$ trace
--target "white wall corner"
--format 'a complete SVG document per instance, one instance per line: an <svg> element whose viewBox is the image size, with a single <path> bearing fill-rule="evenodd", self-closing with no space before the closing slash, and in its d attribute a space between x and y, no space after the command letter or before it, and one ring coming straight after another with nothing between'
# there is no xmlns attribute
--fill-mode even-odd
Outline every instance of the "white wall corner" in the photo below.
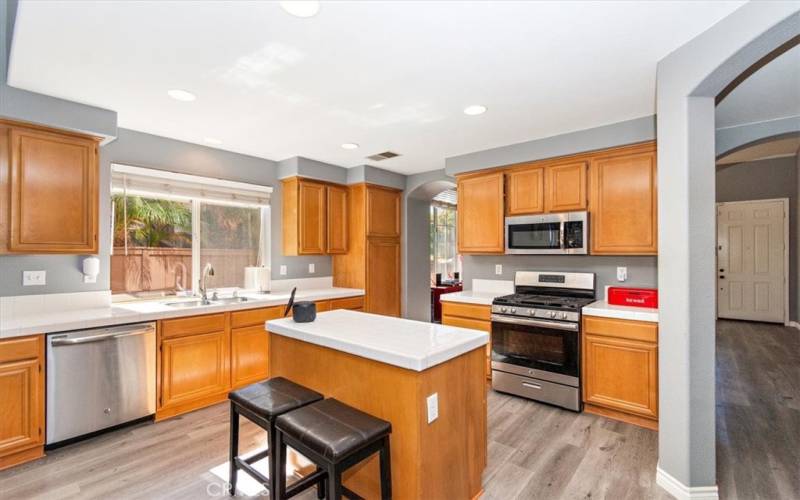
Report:
<svg viewBox="0 0 800 500"><path fill-rule="evenodd" d="M658 466L656 476L656 483L674 497L678 500L719 500L718 486L688 487Z"/></svg>

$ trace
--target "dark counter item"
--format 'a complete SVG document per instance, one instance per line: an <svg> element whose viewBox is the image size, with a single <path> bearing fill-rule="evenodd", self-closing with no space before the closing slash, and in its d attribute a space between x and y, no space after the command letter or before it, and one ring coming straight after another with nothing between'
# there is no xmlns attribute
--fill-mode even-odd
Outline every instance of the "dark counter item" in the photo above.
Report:
<svg viewBox="0 0 800 500"><path fill-rule="evenodd" d="M293 317L295 322L302 323L313 322L316 317L316 305L314 302L306 301L295 302L293 308Z"/></svg>

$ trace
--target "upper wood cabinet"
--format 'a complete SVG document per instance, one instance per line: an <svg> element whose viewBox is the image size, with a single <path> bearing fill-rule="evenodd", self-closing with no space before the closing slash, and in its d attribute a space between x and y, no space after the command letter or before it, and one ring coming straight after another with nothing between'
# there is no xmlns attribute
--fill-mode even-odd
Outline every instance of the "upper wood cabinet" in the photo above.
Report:
<svg viewBox="0 0 800 500"><path fill-rule="evenodd" d="M10 466L42 456L44 440L44 373L42 365L44 361L44 341L42 335L16 338L0 341L0 408L0 470Z"/></svg>
<svg viewBox="0 0 800 500"><path fill-rule="evenodd" d="M348 213L348 192L345 186L326 185L327 207L327 225L326 252L329 254L343 254L347 252L348 224L349 226Z"/></svg>
<svg viewBox="0 0 800 500"><path fill-rule="evenodd" d="M507 215L537 214L545 211L545 168L541 166L509 171L506 177L507 206L506 211Z"/></svg>
<svg viewBox="0 0 800 500"><path fill-rule="evenodd" d="M348 196L347 187L298 177L293 177L282 181L283 254L288 256L334 254L342 254L347 252L348 229Z"/></svg>
<svg viewBox="0 0 800 500"><path fill-rule="evenodd" d="M0 252L36 254L56 253L73 254L90 254L98 252L98 139L82 135L0 121Z"/></svg>
<svg viewBox="0 0 800 500"><path fill-rule="evenodd" d="M370 185L366 192L366 200L367 208L366 213L367 237L399 238L400 234L400 213L401 199L399 191L392 189Z"/></svg>
<svg viewBox="0 0 800 500"><path fill-rule="evenodd" d="M657 254L657 188L656 153L654 144L613 155L598 157L592 160L590 176L590 222L591 254Z"/></svg>
<svg viewBox="0 0 800 500"><path fill-rule="evenodd" d="M584 210L587 208L587 162L573 162L564 164L551 165L546 168L545 190L546 188L545 207L547 212L560 212Z"/></svg>
<svg viewBox="0 0 800 500"><path fill-rule="evenodd" d="M464 254L504 254L504 171L491 171L484 173L463 175L457 178L457 198L458 252Z"/></svg>

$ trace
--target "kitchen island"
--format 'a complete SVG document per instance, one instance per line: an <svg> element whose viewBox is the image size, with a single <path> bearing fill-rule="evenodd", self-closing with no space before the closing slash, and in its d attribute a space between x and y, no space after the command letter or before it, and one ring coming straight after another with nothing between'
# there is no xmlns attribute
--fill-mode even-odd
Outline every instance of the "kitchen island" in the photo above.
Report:
<svg viewBox="0 0 800 500"><path fill-rule="evenodd" d="M314 323L297 323L290 318L267 321L266 327L269 332L271 376L282 376L392 423L391 454L394 499L473 499L481 493L481 476L487 461L487 429L486 386L484 374L484 350L489 337L485 332L345 310L319 313ZM345 485L366 499L379 497L379 476L377 458L373 457L345 473ZM435 394L438 401L435 409L428 409L428 399Z"/></svg>

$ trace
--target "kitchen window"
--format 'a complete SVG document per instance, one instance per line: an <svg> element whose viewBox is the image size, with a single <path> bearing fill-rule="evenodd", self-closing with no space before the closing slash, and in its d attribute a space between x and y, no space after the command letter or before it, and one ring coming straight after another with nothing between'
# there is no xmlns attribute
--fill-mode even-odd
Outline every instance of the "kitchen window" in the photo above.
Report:
<svg viewBox="0 0 800 500"><path fill-rule="evenodd" d="M142 297L198 293L198 278L203 267L209 262L216 272L208 281L209 289L244 287L245 268L269 263L269 201L270 187L114 164L112 168L112 216L111 287L113 293Z"/></svg>
<svg viewBox="0 0 800 500"><path fill-rule="evenodd" d="M435 275L440 272L443 280L451 280L455 278L455 273L461 271L461 265L460 256L457 252L457 245L456 224L457 212L455 202L455 191L446 191L435 197L431 205L430 212L430 265L431 283L435 283Z"/></svg>

